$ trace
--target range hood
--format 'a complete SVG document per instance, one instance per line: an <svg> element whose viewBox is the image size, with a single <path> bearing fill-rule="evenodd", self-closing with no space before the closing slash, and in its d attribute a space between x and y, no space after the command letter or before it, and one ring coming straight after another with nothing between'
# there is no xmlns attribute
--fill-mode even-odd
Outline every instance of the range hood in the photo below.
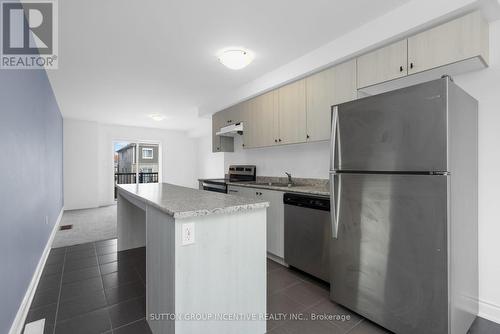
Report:
<svg viewBox="0 0 500 334"><path fill-rule="evenodd" d="M218 136L234 137L234 136L243 134L243 123L239 122L241 123L237 123L222 127L216 134Z"/></svg>

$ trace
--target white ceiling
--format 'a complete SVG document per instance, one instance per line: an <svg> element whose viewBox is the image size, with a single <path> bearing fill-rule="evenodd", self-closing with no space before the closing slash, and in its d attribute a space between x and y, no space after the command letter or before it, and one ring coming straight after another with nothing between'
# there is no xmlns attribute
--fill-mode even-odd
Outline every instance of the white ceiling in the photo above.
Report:
<svg viewBox="0 0 500 334"><path fill-rule="evenodd" d="M59 1L59 69L49 71L49 76L64 117L89 120L115 124L186 130L192 130L207 124L208 120L198 118L197 108L213 98L255 79L401 5L408 0L311 0L307 1L269 0L238 1L230 0L195 1L191 0L143 0L139 1L107 0ZM217 62L215 55L220 48L239 44L256 52L256 60L245 69L237 71L227 69ZM153 113L161 113L169 117L157 123L146 116Z"/></svg>

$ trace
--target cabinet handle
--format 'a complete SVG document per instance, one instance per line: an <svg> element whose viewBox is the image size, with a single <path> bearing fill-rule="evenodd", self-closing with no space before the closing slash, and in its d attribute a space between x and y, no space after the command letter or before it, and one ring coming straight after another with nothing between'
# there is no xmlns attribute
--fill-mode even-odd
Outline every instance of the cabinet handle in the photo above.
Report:
<svg viewBox="0 0 500 334"><path fill-rule="evenodd" d="M216 150L220 150L219 146L218 148L217 146Z"/></svg>
<svg viewBox="0 0 500 334"><path fill-rule="evenodd" d="M400 72L403 72L403 66L400 66Z"/></svg>
<svg viewBox="0 0 500 334"><path fill-rule="evenodd" d="M281 142L282 141L280 137L279 142Z"/></svg>
<svg viewBox="0 0 500 334"><path fill-rule="evenodd" d="M413 69L414 65L412 61L410 64L410 68Z"/></svg>
<svg viewBox="0 0 500 334"><path fill-rule="evenodd" d="M227 191L237 193L238 191L239 190L234 190L230 189Z"/></svg>
<svg viewBox="0 0 500 334"><path fill-rule="evenodd" d="M242 144L242 147L245 147L245 144Z"/></svg>
<svg viewBox="0 0 500 334"><path fill-rule="evenodd" d="M274 140L277 144L278 140L277 139Z"/></svg>
<svg viewBox="0 0 500 334"><path fill-rule="evenodd" d="M306 137L308 139L311 137L307 134Z"/></svg>

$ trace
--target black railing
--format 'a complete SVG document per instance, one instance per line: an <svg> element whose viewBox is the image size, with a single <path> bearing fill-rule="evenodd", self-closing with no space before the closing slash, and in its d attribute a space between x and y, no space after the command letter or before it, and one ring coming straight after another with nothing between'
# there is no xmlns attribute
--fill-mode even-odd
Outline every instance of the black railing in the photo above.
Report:
<svg viewBox="0 0 500 334"><path fill-rule="evenodd" d="M115 173L115 184L127 184L136 183L136 173Z"/></svg>
<svg viewBox="0 0 500 334"><path fill-rule="evenodd" d="M158 181L158 173L156 172L146 172L148 173L143 172L141 173L139 173L139 183L157 183Z"/></svg>
<svg viewBox="0 0 500 334"><path fill-rule="evenodd" d="M115 185L118 184L130 184L137 183L137 177L136 173L115 173ZM158 181L158 172L140 172L139 175L139 183L157 183ZM116 185L115 188L115 192L114 190L115 199L117 198L117 194Z"/></svg>

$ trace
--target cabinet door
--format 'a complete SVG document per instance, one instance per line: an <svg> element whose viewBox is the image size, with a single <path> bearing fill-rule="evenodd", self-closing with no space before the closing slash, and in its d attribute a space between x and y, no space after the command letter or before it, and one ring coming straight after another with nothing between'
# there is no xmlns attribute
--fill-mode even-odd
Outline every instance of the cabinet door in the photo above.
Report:
<svg viewBox="0 0 500 334"><path fill-rule="evenodd" d="M217 136L216 134L220 129L222 127L226 125L226 117L227 115L225 109L224 111L218 112L212 115L212 152L234 152L234 139L230 137L225 137Z"/></svg>
<svg viewBox="0 0 500 334"><path fill-rule="evenodd" d="M236 123L240 121L240 117L242 113L241 110L243 109L241 105L237 104L221 111L222 125L223 126L224 126Z"/></svg>
<svg viewBox="0 0 500 334"><path fill-rule="evenodd" d="M249 101L244 101L235 106L234 115L231 119L236 123L242 122L243 123L243 127L244 129L241 142L242 148L246 148L248 137L246 133L245 132L245 125L249 125Z"/></svg>
<svg viewBox="0 0 500 334"><path fill-rule="evenodd" d="M305 79L278 88L279 102L279 131L278 144L283 144L300 143L306 141L306 109L305 86Z"/></svg>
<svg viewBox="0 0 500 334"><path fill-rule="evenodd" d="M267 210L267 251L277 257L284 258L284 215L283 192L270 190L256 189L261 195L257 197L271 203Z"/></svg>
<svg viewBox="0 0 500 334"><path fill-rule="evenodd" d="M246 187L242 187L229 185L228 188L228 194L233 195L240 196L248 198L256 199L258 190L253 188Z"/></svg>
<svg viewBox="0 0 500 334"><path fill-rule="evenodd" d="M356 83L356 61L352 60L345 63L335 66L306 78L307 123L307 137L308 141L315 141L328 140L330 137L331 106L356 99L357 94Z"/></svg>
<svg viewBox="0 0 500 334"><path fill-rule="evenodd" d="M357 87L361 88L380 83L408 75L407 74L407 69L408 53L407 40L405 39L363 55L357 58Z"/></svg>
<svg viewBox="0 0 500 334"><path fill-rule="evenodd" d="M221 112L219 112L212 115L212 151L215 152L220 152L221 150L221 142L220 137L216 135L216 132L219 131L219 130L223 123L222 114L219 113Z"/></svg>
<svg viewBox="0 0 500 334"><path fill-rule="evenodd" d="M274 122L278 120L276 116L278 112L278 100L276 91L272 91L254 98L248 101L248 122L244 123L245 148L249 148L270 146L274 145L277 141L278 134L275 131L275 126Z"/></svg>
<svg viewBox="0 0 500 334"><path fill-rule="evenodd" d="M281 258L284 258L284 215L283 192L279 191L269 190L254 188L235 186L229 185L228 190L229 194L255 199L259 199L271 203L267 209L267 252Z"/></svg>
<svg viewBox="0 0 500 334"><path fill-rule="evenodd" d="M488 64L488 28L487 24L481 16L480 12L477 11L446 23L411 37L408 40L408 60L409 66L408 73L412 74L452 63L474 57L481 56L484 62Z"/></svg>

